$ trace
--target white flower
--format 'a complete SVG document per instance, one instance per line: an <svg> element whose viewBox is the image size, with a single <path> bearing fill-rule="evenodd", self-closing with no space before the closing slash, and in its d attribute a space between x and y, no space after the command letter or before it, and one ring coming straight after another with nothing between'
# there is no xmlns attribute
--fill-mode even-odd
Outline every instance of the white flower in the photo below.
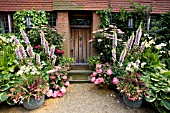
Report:
<svg viewBox="0 0 170 113"><path fill-rule="evenodd" d="M154 37L149 37L147 38L152 39Z"/></svg>
<svg viewBox="0 0 170 113"><path fill-rule="evenodd" d="M169 57L170 55L170 51L168 51Z"/></svg>
<svg viewBox="0 0 170 113"><path fill-rule="evenodd" d="M26 66L24 65L20 67L20 70L25 70L26 68Z"/></svg>
<svg viewBox="0 0 170 113"><path fill-rule="evenodd" d="M141 68L144 68L144 65L146 65L146 62L142 62L141 64Z"/></svg>
<svg viewBox="0 0 170 113"><path fill-rule="evenodd" d="M37 73L35 72L30 72L31 75L35 75Z"/></svg>
<svg viewBox="0 0 170 113"><path fill-rule="evenodd" d="M155 48L159 50L159 49L163 48L159 45L156 45Z"/></svg>
<svg viewBox="0 0 170 113"><path fill-rule="evenodd" d="M104 29L99 29L98 32L102 32L103 30Z"/></svg>
<svg viewBox="0 0 170 113"><path fill-rule="evenodd" d="M40 72L39 71L35 72L38 74L36 75L40 75Z"/></svg>
<svg viewBox="0 0 170 113"><path fill-rule="evenodd" d="M126 66L126 71L133 71L131 67L132 63L131 61L130 64L129 62L127 68Z"/></svg>
<svg viewBox="0 0 170 113"><path fill-rule="evenodd" d="M137 68L138 70L138 65L136 63L132 63L132 64L136 70Z"/></svg>
<svg viewBox="0 0 170 113"><path fill-rule="evenodd" d="M98 39L98 42L101 42L102 40L103 39Z"/></svg>
<svg viewBox="0 0 170 113"><path fill-rule="evenodd" d="M155 42L153 38L151 41L149 41L150 46L151 44L155 44Z"/></svg>
<svg viewBox="0 0 170 113"><path fill-rule="evenodd" d="M48 74L56 72L56 70L50 70L46 72Z"/></svg>
<svg viewBox="0 0 170 113"><path fill-rule="evenodd" d="M165 51L160 51L160 53L165 53Z"/></svg>
<svg viewBox="0 0 170 113"><path fill-rule="evenodd" d="M19 70L17 73L17 75L22 75L23 74L23 70Z"/></svg>

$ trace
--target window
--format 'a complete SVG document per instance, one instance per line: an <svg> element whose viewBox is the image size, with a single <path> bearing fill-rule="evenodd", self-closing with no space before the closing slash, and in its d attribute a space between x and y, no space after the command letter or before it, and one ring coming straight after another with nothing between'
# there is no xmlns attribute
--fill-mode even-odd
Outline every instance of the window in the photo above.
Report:
<svg viewBox="0 0 170 113"><path fill-rule="evenodd" d="M48 24L52 27L55 27L56 29L57 25L56 23L57 13L55 12L50 12L49 20Z"/></svg>
<svg viewBox="0 0 170 113"><path fill-rule="evenodd" d="M13 18L13 14L1 14L0 17L0 25L2 33L15 32L14 23Z"/></svg>

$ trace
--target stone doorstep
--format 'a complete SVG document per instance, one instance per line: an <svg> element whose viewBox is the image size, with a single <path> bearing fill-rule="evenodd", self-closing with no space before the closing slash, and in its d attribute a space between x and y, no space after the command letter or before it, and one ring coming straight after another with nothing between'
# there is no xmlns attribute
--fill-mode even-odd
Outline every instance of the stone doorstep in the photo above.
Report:
<svg viewBox="0 0 170 113"><path fill-rule="evenodd" d="M90 82L90 76L92 73L92 71L90 70L70 70L68 73L68 78L70 82L75 83L85 83Z"/></svg>

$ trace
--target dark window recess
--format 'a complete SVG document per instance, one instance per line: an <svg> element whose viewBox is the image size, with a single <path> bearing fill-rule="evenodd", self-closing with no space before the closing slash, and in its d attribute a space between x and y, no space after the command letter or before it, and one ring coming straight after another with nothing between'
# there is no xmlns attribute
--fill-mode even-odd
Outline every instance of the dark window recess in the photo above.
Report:
<svg viewBox="0 0 170 113"><path fill-rule="evenodd" d="M49 21L48 22L49 26L54 27L58 26L56 24L56 19L57 17L56 12L51 12L53 13L50 13L49 17Z"/></svg>
<svg viewBox="0 0 170 113"><path fill-rule="evenodd" d="M72 18L74 19L70 19L70 25L91 25L91 23L90 19L76 19Z"/></svg>

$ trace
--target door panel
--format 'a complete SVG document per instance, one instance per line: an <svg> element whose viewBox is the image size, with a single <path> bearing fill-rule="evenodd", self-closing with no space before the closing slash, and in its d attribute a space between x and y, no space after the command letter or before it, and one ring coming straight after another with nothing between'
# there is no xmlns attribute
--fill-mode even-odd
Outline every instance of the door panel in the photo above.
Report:
<svg viewBox="0 0 170 113"><path fill-rule="evenodd" d="M74 57L76 63L87 63L87 59L91 54L91 44L88 42L91 38L90 31L92 31L88 28L71 28L71 37L70 42L71 48L70 46L71 50L71 57Z"/></svg>

